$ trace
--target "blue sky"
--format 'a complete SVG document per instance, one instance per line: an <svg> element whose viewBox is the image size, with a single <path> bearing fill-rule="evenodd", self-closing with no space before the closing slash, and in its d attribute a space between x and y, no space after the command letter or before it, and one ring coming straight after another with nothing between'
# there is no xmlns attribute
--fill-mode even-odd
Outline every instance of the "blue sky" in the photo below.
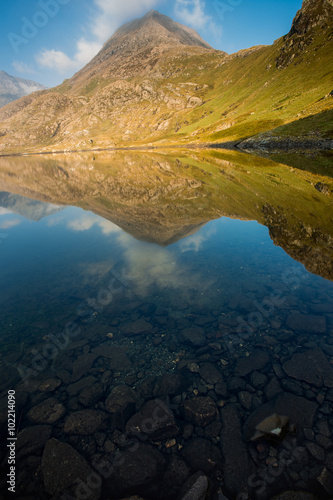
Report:
<svg viewBox="0 0 333 500"><path fill-rule="evenodd" d="M13 0L2 3L0 23L0 69L17 76L34 80L48 86L55 86L70 77L93 57L104 43L121 24L144 14L151 9L155 9L179 22L195 28L213 47L230 53L259 44L269 44L289 31L294 16L302 4L302 0L233 0L35 0Z"/></svg>

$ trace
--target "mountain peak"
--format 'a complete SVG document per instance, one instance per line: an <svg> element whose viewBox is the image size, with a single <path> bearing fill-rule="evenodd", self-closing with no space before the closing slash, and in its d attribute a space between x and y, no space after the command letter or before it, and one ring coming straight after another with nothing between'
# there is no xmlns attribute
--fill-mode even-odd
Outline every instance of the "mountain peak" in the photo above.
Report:
<svg viewBox="0 0 333 500"><path fill-rule="evenodd" d="M213 50L211 46L201 38L195 30L174 21L169 17L154 10L150 10L145 16L131 21L123 25L113 34L94 58L70 80L71 85L81 85L83 81L92 77L96 74L121 78L148 71L155 66L165 52L175 49L181 54L188 52L207 50Z"/></svg>
<svg viewBox="0 0 333 500"><path fill-rule="evenodd" d="M143 17L146 18L152 17L159 14L159 12L153 9L152 9Z"/></svg>
<svg viewBox="0 0 333 500"><path fill-rule="evenodd" d="M129 22L120 27L111 37L106 43L104 47L118 39L126 35L130 35L137 44L140 35L146 45L150 42L159 44L182 45L197 46L211 49L212 47L200 37L200 36L195 30L174 21L169 17L154 10L150 10L146 15L142 17Z"/></svg>

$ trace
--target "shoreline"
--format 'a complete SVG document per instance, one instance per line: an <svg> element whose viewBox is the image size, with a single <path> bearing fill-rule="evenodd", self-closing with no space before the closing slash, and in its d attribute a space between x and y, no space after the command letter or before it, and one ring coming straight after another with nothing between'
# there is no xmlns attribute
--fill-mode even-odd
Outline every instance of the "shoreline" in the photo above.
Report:
<svg viewBox="0 0 333 500"><path fill-rule="evenodd" d="M316 153L322 151L333 151L333 139L329 139L305 137L277 137L268 136L256 138L255 137L242 140L229 141L221 143L213 143L191 144L186 145L180 144L154 145L106 147L87 149L67 149L48 151L38 151L10 153L0 153L0 158L13 157L41 156L63 154L109 152L118 151L153 151L171 149L195 149L199 150L210 149L219 149L235 151L251 154L265 153L269 154L284 153L294 153L301 154Z"/></svg>

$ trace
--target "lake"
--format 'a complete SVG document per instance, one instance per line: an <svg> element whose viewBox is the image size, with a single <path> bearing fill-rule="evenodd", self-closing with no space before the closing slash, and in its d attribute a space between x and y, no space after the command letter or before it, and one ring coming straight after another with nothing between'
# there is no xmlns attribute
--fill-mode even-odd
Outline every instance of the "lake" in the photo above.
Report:
<svg viewBox="0 0 333 500"><path fill-rule="evenodd" d="M3 442L8 442L8 390L15 403L15 438L9 432L9 442L15 450L15 470L10 473L11 448L1 450L2 498L10 498L8 481L14 480L16 498L124 499L133 496L147 500L198 499L328 499L333 497L333 284L333 197L332 158L287 155L274 160L231 151L182 149L155 153L124 151L0 158L0 319L1 427ZM287 491L303 492L283 495Z"/></svg>

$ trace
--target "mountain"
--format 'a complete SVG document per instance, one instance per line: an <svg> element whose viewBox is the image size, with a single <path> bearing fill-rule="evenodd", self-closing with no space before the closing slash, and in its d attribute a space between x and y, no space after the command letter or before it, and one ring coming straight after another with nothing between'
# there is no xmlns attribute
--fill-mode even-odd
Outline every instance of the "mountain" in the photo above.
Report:
<svg viewBox="0 0 333 500"><path fill-rule="evenodd" d="M36 82L12 76L7 73L3 71L0 71L0 107L2 107L9 103L33 92L35 92L46 88L46 87Z"/></svg>
<svg viewBox="0 0 333 500"><path fill-rule="evenodd" d="M145 17L127 23L114 33L101 50L85 67L60 86L25 97L0 109L0 153L87 149L117 146L132 146L174 144L240 142L261 133L307 136L311 132L315 132L314 140L321 139L320 147L326 147L333 134L333 96L332 92L333 60L333 0L305 0L301 9L296 15L289 33L270 46L253 47L231 55L213 49L194 31L155 11L150 11ZM280 126L287 127L281 133Z"/></svg>

